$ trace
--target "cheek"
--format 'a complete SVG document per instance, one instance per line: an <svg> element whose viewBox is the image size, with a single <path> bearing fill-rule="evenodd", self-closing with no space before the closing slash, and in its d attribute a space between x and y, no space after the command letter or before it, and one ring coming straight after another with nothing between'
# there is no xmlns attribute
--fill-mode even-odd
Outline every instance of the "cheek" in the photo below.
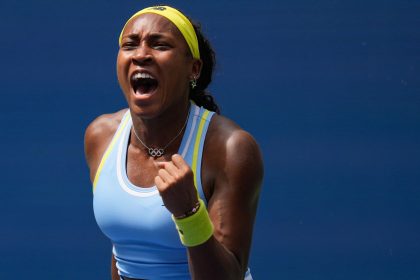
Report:
<svg viewBox="0 0 420 280"><path fill-rule="evenodd" d="M128 84L128 75L129 65L127 62L127 58L120 52L119 52L117 57L116 68L117 76L120 87L124 90L127 88Z"/></svg>
<svg viewBox="0 0 420 280"><path fill-rule="evenodd" d="M162 59L163 63L162 62L162 67L166 73L168 75L175 81L178 83L182 81L188 81L190 74L190 62L182 55L184 54L180 54L166 59Z"/></svg>

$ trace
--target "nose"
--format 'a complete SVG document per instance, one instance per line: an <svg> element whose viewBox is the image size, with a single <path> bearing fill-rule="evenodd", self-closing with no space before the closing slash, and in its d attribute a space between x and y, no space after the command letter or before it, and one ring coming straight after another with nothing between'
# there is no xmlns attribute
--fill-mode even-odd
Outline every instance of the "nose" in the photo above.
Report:
<svg viewBox="0 0 420 280"><path fill-rule="evenodd" d="M138 65L143 65L151 63L153 60L152 56L148 47L143 45L139 45L134 53L132 57L132 60L133 64Z"/></svg>

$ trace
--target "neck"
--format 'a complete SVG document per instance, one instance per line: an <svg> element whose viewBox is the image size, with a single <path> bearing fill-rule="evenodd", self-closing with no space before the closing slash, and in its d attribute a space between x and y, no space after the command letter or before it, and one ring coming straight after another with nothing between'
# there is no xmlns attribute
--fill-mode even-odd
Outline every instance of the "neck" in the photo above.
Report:
<svg viewBox="0 0 420 280"><path fill-rule="evenodd" d="M185 129L184 127L187 121L190 104L189 99L188 102L172 107L163 112L159 116L152 118L147 118L147 119L132 115L133 124L133 128L140 140L138 140L135 136L131 137L131 143L142 150L146 150L145 145L150 148L164 148L168 145L165 150L172 150L176 143L179 143ZM139 141L143 142L143 144Z"/></svg>

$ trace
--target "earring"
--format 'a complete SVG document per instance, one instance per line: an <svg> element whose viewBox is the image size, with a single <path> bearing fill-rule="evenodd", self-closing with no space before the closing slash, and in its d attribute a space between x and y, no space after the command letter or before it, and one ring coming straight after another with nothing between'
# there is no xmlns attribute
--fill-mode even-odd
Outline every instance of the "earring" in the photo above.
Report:
<svg viewBox="0 0 420 280"><path fill-rule="evenodd" d="M196 77L193 77L193 78L190 82L192 89L194 89L197 85L197 81Z"/></svg>

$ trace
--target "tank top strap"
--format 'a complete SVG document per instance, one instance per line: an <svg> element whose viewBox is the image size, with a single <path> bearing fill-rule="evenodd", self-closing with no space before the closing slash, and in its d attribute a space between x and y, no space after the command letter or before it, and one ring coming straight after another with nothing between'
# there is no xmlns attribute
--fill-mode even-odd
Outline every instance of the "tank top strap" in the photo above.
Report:
<svg viewBox="0 0 420 280"><path fill-rule="evenodd" d="M200 196L203 200L207 207L207 201L205 197L202 185L201 177L201 173L202 159L205 139L210 122L214 114L214 112L208 110L201 107L199 109L197 125L197 130L194 141L193 145L191 165L191 168L194 174L194 183Z"/></svg>
<svg viewBox="0 0 420 280"><path fill-rule="evenodd" d="M121 134L124 130L130 118L130 112L131 111L127 110L124 115L113 137L104 154L103 155L96 173L94 179L92 192L93 191L94 194L100 175L106 161L116 145L116 144L120 138Z"/></svg>

